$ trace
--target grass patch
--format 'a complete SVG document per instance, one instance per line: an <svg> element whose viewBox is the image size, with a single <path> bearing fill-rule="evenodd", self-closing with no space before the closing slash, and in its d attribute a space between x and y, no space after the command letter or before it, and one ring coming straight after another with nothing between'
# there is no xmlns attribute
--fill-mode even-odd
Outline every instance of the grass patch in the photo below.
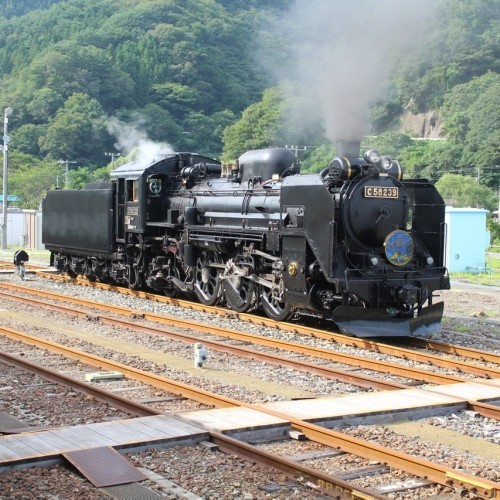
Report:
<svg viewBox="0 0 500 500"><path fill-rule="evenodd" d="M487 253L486 260L486 268L487 272L472 272L450 273L450 279L475 284L494 286L500 286L500 253Z"/></svg>
<svg viewBox="0 0 500 500"><path fill-rule="evenodd" d="M29 250L28 248L27 252L31 261L38 262L43 262L48 264L50 259L50 252L47 250ZM4 259L12 260L15 252L19 250L24 248L20 246L10 246L5 250L0 250L0 257Z"/></svg>

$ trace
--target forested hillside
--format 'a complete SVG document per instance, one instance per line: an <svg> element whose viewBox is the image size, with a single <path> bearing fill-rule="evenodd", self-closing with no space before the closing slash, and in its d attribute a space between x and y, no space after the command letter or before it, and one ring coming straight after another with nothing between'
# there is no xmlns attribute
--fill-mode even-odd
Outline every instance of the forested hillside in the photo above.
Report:
<svg viewBox="0 0 500 500"><path fill-rule="evenodd" d="M67 0L1 22L0 27L0 69L3 76L1 101L16 109L11 121L16 128L16 148L25 153L53 159L70 157L75 160L96 163L95 155L112 147L113 141L100 117L113 116L129 121L133 113L140 113L146 130L152 140L165 140L181 149L198 149L214 153L220 151L220 131L247 105L258 99L263 89L269 82L262 71L256 69L248 41L265 11L241 7L228 11L221 2L192 0L178 1ZM42 7L48 2L39 1Z"/></svg>
<svg viewBox="0 0 500 500"><path fill-rule="evenodd" d="M302 120L289 120L292 115L310 118L307 109L321 109L326 107L338 79L346 80L338 107L351 100L344 115L346 119L338 124L337 140L357 104L351 96L361 95L367 87L380 85L381 66L392 66L385 85L370 103L371 127L364 142L365 147L375 147L398 158L405 167L406 176L428 177L436 181L444 173L469 175L480 179L480 183L492 188L494 192L477 191L475 201L493 208L500 181L500 3L496 0L443 0L439 2L416 2L417 9L428 7L429 11L420 21L421 27L412 36L412 18L399 15L396 7L406 8L410 2L378 2L388 7L386 19L372 31L356 30L357 35L366 39L366 43L354 42L350 32L344 47L346 52L351 54L352 64L335 73L328 68L328 54L322 54L321 65L313 74L323 74L332 81L323 100L319 100L312 77L306 81L306 89L286 91L283 85L264 95L263 99L247 110L240 121L225 131L225 154L228 159L249 147L261 147L269 140L273 143L284 142L310 146L307 151L301 151L303 169L319 171L334 153L334 143L323 140L308 120L302 131L295 127ZM376 37L396 37L395 49L399 49L400 42L407 43L403 50L399 50L391 63L390 45L386 44L378 54L371 51L371 45L377 45ZM429 126L439 131L429 140L421 140L424 117L433 116ZM417 126L410 130L401 130L402 116L413 116ZM410 39L398 36L395 19L411 34ZM312 101L306 105L289 96L305 95L308 90ZM329 49L342 42L342 34L333 29L334 37ZM296 59L288 57L296 72L300 73ZM318 29L320 41L328 40L324 30ZM311 66L312 51L308 51L307 65ZM307 33L299 40L302 45L307 44ZM366 63L371 56L377 65ZM350 50L357 43L362 50ZM332 66L341 59L332 59ZM303 86L305 80L297 78ZM362 11L355 13L362 18ZM346 12L339 12L347 19ZM315 49L322 50L319 43Z"/></svg>
<svg viewBox="0 0 500 500"><path fill-rule="evenodd" d="M364 123L365 145L377 146L402 160L410 175L425 175L437 179L444 172L474 174L493 189L500 181L496 166L500 164L499 0L439 0L405 5L399 0L360 0L356 2L320 0L8 0L0 13L0 106L14 108L9 120L9 192L19 195L22 207L36 208L44 191L65 181L63 161L72 162L68 185L77 187L92 179L106 177L111 153L125 154L141 140L166 143L176 150L189 150L230 160L249 148L289 144L298 144L304 169L318 170L335 154L327 120L332 118L335 138L348 128L346 117L324 117L325 106L315 84L347 106L347 117L354 117L358 90L365 92L371 118ZM439 120L445 141L413 141L420 131L397 133L403 114L430 112ZM371 57L353 57L347 71L338 57L361 40L368 47L380 45L382 52ZM395 61L389 57L390 41L400 50ZM414 38L403 41L404 35L418 29ZM315 35L320 45L310 43ZM408 10L407 17L395 13ZM318 65L311 64L319 53ZM300 49L307 56L300 60Z"/></svg>

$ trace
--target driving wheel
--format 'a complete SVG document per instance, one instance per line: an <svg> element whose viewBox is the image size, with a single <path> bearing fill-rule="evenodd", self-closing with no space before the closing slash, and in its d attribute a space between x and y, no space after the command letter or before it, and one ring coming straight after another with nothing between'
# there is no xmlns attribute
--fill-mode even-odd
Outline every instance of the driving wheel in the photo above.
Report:
<svg viewBox="0 0 500 500"><path fill-rule="evenodd" d="M221 294L221 286L219 278L220 273L220 269L215 267L210 267L210 261L217 261L215 255L207 254L205 253L197 260L195 272L195 282L194 289L198 299L202 304L211 306L216 304L220 300Z"/></svg>
<svg viewBox="0 0 500 500"><path fill-rule="evenodd" d="M254 283L244 277L234 275L224 279L222 287L223 287L224 294L228 307L233 310L240 313L247 312L254 304L255 295L254 294Z"/></svg>
<svg viewBox="0 0 500 500"><path fill-rule="evenodd" d="M294 310L290 304L285 302L280 301L276 298L272 296L272 290L266 288L262 288L261 299L261 305L264 312L269 318L278 321L285 321L290 318L293 314Z"/></svg>

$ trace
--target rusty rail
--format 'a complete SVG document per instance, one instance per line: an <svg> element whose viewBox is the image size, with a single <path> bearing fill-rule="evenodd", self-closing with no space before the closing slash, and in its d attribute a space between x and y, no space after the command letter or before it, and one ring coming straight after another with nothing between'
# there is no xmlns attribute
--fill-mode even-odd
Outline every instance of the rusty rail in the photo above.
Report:
<svg viewBox="0 0 500 500"><path fill-rule="evenodd" d="M343 434L260 406L255 406L222 396L178 382L99 357L90 355L86 353L25 334L0 326L0 333L10 338L56 352L61 353L71 358L79 360L91 365L107 369L120 371L129 377L186 397L202 403L219 407L232 406L240 406L263 412L290 422L293 427L302 432L311 440L369 459L376 459L384 464L404 470L414 475L428 479L443 485L458 488L465 488L484 498L500 498L500 484L484 479L438 464L352 437Z"/></svg>

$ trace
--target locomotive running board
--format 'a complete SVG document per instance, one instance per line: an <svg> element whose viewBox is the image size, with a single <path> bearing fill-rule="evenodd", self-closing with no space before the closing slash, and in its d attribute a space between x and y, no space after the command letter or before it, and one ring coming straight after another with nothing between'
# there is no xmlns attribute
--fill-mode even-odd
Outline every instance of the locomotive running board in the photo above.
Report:
<svg viewBox="0 0 500 500"><path fill-rule="evenodd" d="M332 319L343 333L363 338L370 337L401 337L419 335L439 331L441 328L441 324L444 308L444 302L439 302L423 309L418 317L406 319L397 318L393 318L384 310L341 306L335 309L332 316Z"/></svg>

